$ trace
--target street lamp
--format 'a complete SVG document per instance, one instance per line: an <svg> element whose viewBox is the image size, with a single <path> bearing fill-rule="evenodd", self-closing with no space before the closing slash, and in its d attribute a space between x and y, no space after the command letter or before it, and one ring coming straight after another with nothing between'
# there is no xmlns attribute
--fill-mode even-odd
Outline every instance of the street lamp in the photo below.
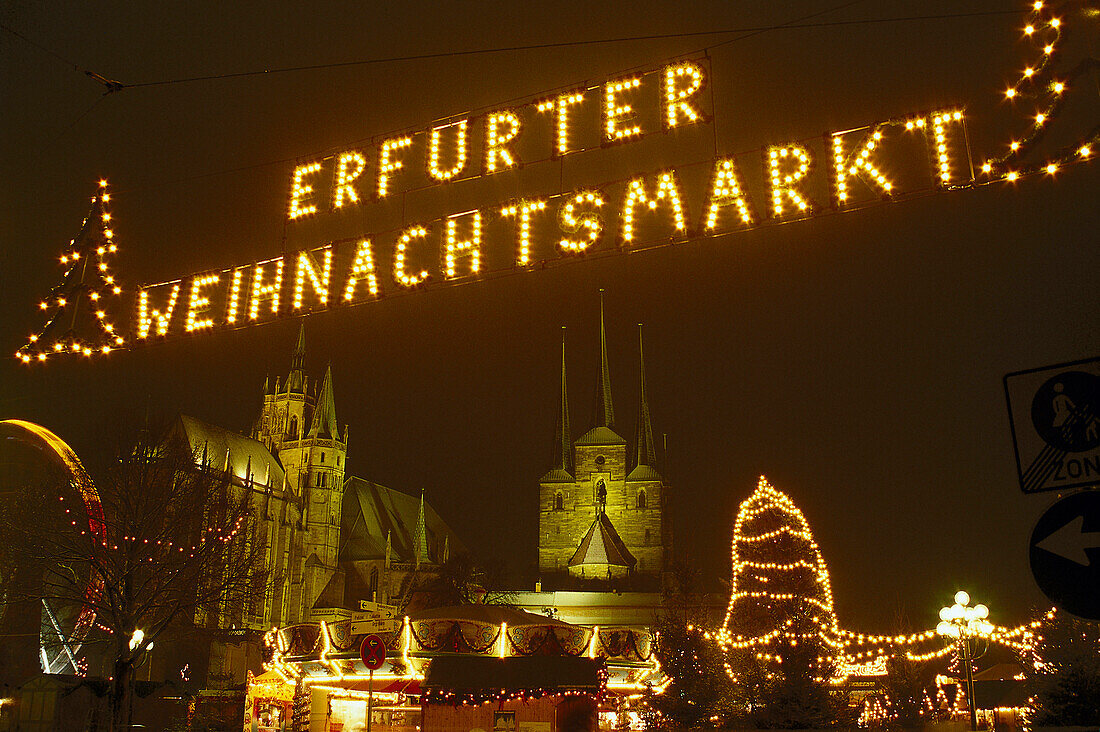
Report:
<svg viewBox="0 0 1100 732"><path fill-rule="evenodd" d="M994 627L988 620L988 609L983 603L969 607L970 598L967 592L959 590L954 596L955 604L949 607L942 607L939 613L941 621L936 628L937 633L943 637L953 639L958 643L960 656L966 667L967 695L971 726L971 730L976 730L976 712L974 695L972 662L975 658L976 641L990 636Z"/></svg>

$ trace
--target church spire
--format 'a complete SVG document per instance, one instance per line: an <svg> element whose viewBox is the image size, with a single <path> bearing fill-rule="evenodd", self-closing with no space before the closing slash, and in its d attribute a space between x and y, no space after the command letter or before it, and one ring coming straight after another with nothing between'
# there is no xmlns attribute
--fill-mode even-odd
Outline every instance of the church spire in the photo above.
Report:
<svg viewBox="0 0 1100 732"><path fill-rule="evenodd" d="M300 325L297 344L292 359L291 366L291 370L285 385L287 392L304 393L305 389L305 376L304 369L305 347L305 335L304 318Z"/></svg>
<svg viewBox="0 0 1100 732"><path fill-rule="evenodd" d="M642 466L655 467L656 458L654 441L647 395L642 333L642 324L638 324L640 371L640 408L635 440L635 467Z"/></svg>
<svg viewBox="0 0 1100 732"><path fill-rule="evenodd" d="M565 349L565 328L563 325L562 332L561 398L560 405L560 411L555 431L554 460L553 469L562 470L571 474L573 470L572 462L572 443L567 392Z"/></svg>
<svg viewBox="0 0 1100 732"><path fill-rule="evenodd" d="M323 383L317 400L308 434L309 437L330 437L335 440L339 440L339 435L335 412L331 370L331 363L327 368Z"/></svg>
<svg viewBox="0 0 1100 732"><path fill-rule="evenodd" d="M604 321L603 289L601 287L600 291L600 368L596 394L595 427L603 426L613 430L615 421L610 382Z"/></svg>
<svg viewBox="0 0 1100 732"><path fill-rule="evenodd" d="M422 562L428 562L428 540L426 527L425 504L424 490L422 489L418 514L416 531L414 539L415 543L414 551L415 555L415 566L418 570Z"/></svg>

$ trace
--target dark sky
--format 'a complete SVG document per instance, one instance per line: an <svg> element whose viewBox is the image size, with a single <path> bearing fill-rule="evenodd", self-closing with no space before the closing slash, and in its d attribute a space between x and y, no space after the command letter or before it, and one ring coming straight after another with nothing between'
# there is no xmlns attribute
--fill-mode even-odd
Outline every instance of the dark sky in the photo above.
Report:
<svg viewBox="0 0 1100 732"><path fill-rule="evenodd" d="M803 509L830 566L841 624L858 631L891 632L899 608L922 628L960 586L990 606L993 620L1011 626L1040 600L1025 560L1029 531L1051 496L1023 496L1018 488L1001 378L1007 372L1093 356L1098 338L1096 163L1022 181L942 193L626 255L602 257L398 297L308 317L308 366L318 377L332 360L339 420L350 425L349 465L355 473L411 493L424 487L435 506L481 556L502 555L521 568L534 563L537 479L549 467L558 385L561 325L568 327L568 363L575 432L590 426L596 376L598 288L605 288L612 379L621 432L632 436L637 410L636 323L645 323L648 381L655 431L667 434L677 553L715 580L729 573L729 536L737 507L763 472ZM573 185L594 185L683 163L686 206L693 221L700 218L707 165L686 166L736 151L758 215L767 212L758 147L815 137L814 196L828 214L822 134L934 109L964 107L975 161L995 153L1028 126L1000 94L1035 54L1020 41L1024 3L981 1L890 2L512 3L267 4L15 2L0 8L0 345L12 354L40 324L36 303L61 276L56 257L77 230L99 176L110 178L119 275L130 287L257 261L340 238L374 233L385 251L398 225ZM738 37L728 34L460 56L132 88L110 95L73 65L128 84L255 70L484 48L781 24L1007 10L1020 14L777 30L735 40L710 51L706 106L715 123L467 183L378 204L287 225L284 214L293 164L356 146L368 152L388 130L427 128L435 120L585 83L598 84L634 67L659 68L667 58ZM204 334L87 362L56 359L42 368L0 360L0 416L30 419L51 427L85 456L102 448L103 425L148 405L243 429L255 415L265 374L285 373L299 320L288 318L261 327ZM1072 142L1097 124L1096 77L1076 83L1055 135ZM897 176L927 174L927 165L897 153ZM650 124L656 100L653 84L638 104ZM1076 37L1095 40L1095 14ZM610 208L618 209L622 187L608 186ZM510 237L485 248L508 253Z"/></svg>

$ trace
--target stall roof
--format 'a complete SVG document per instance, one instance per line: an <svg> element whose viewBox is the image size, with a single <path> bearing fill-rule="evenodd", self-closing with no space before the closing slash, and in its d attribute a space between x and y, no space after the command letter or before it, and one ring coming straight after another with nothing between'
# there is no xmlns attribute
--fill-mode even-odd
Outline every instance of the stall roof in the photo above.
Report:
<svg viewBox="0 0 1100 732"><path fill-rule="evenodd" d="M468 604L438 608L410 613L410 620L414 622L425 620L447 620L481 622L499 625L505 621L511 627L537 625L549 625L567 627L573 627L568 623L548 616L531 613L503 605L481 604Z"/></svg>
<svg viewBox="0 0 1100 732"><path fill-rule="evenodd" d="M568 656L539 656L498 658L470 656L441 656L432 660L422 685L424 689L461 693L474 693L486 690L518 691L536 689L549 689L599 692L601 688L600 670L605 666L602 660Z"/></svg>

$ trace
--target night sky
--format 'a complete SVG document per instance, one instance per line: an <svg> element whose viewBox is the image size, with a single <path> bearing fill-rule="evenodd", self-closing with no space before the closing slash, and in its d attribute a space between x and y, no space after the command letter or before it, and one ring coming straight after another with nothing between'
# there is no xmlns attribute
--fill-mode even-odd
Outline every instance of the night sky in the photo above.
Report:
<svg viewBox="0 0 1100 732"><path fill-rule="evenodd" d="M1005 103L1003 90L1037 54L1021 40L1024 3L981 1L658 3L515 3L265 4L262 13L237 3L16 2L0 10L0 345L0 417L40 421L88 457L104 449L103 434L122 415L183 412L243 431L257 414L264 376L287 373L299 317L241 330L206 333L88 361L63 358L28 367L9 357L41 323L37 303L62 274L56 258L76 233L101 175L110 180L118 255L112 264L129 291L114 311L128 324L134 286L253 262L348 237L374 235L388 294L396 295L387 267L397 227L478 207L493 209L512 197L607 183L606 233L595 256L311 315L307 320L308 367L317 378L332 361L339 422L350 425L349 468L355 474L428 499L480 557L504 556L517 571L535 564L537 479L549 468L558 397L561 326L565 326L574 436L591 427L598 358L598 290L603 287L618 431L632 439L638 407L637 327L644 322L648 385L655 432L666 434L676 554L699 567L715 586L729 575L729 538L737 507L762 472L804 510L831 571L840 622L854 631L893 632L899 612L924 629L960 587L991 608L991 620L1013 626L1041 599L1026 565L1029 530L1053 496L1024 496L1017 484L1002 378L1008 372L1094 356L1098 339L1097 162L1019 181L880 202L864 184L855 184L866 206L836 215L830 210L822 134L936 109L964 108L975 162L997 153L1028 126L1031 103ZM525 111L524 169L286 222L287 197L294 165L360 147L373 162L386 132L421 129L468 110L491 111L582 85L592 86L709 46L709 85L699 101L714 121L551 162L545 122ZM598 256L615 246L623 177L670 167L682 170L685 206L694 226L702 216L709 164L717 154L749 152L737 158L758 216L766 216L768 202L759 147L804 139L817 158L809 187L822 216L617 256ZM129 85L209 75L489 48L779 25L799 21L816 27L509 51L128 88L109 95L83 69ZM1082 138L1099 121L1096 74L1076 81L1050 146ZM1078 21L1066 66L1096 53L1096 15L1065 15ZM511 223L486 228L487 268L505 268L514 242ZM930 164L899 143L890 174L926 187ZM578 109L577 144L598 145L598 89ZM643 125L659 130L655 75L633 99ZM839 21L1010 10L1020 13L830 26ZM413 185L425 151L421 136L394 185ZM552 213L543 224L539 257L554 257ZM471 143L480 146L482 122L472 122Z"/></svg>

